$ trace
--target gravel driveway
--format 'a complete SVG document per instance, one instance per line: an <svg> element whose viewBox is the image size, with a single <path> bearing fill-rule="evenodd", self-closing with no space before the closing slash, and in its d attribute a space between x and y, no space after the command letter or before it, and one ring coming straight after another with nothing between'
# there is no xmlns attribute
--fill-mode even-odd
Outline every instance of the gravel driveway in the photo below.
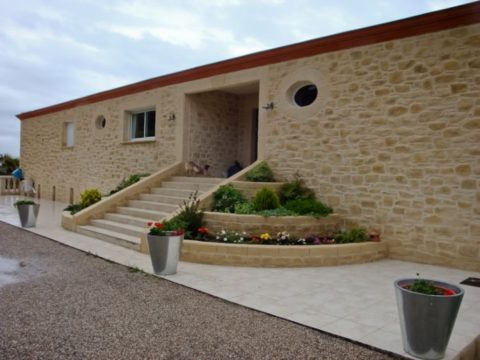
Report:
<svg viewBox="0 0 480 360"><path fill-rule="evenodd" d="M0 222L0 359L7 359L343 359L389 359L393 357L294 323L251 310L167 281L100 259L23 230Z"/></svg>

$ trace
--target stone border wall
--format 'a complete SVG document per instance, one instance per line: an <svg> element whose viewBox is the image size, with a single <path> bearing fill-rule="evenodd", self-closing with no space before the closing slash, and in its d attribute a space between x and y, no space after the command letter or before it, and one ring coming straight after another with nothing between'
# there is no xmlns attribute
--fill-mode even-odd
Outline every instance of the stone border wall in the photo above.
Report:
<svg viewBox="0 0 480 360"><path fill-rule="evenodd" d="M205 212L204 218L206 225L211 233L214 233L223 230L227 230L244 231L250 234L257 235L267 232L272 235L282 231L287 231L291 236L302 237L309 233L326 235L342 228L345 224L343 219L338 214L332 214L326 217L321 217L317 218L310 216L277 216L267 217L255 215L242 215L226 213L212 212Z"/></svg>
<svg viewBox="0 0 480 360"><path fill-rule="evenodd" d="M375 261L386 258L388 254L387 244L382 242L369 242L352 244L330 245L296 245L292 246L282 245L260 245L238 244L228 244L190 240L183 240L181 260L189 262L218 265L262 267L307 267L330 266L362 263Z"/></svg>

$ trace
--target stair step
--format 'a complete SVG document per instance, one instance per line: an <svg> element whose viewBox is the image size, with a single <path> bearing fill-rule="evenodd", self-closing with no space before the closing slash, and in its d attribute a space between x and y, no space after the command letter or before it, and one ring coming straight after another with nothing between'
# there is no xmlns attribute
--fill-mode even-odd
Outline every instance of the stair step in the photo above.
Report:
<svg viewBox="0 0 480 360"><path fill-rule="evenodd" d="M177 205L147 201L139 200L129 200L128 205L136 208L152 210L170 213L173 212L179 208L179 206Z"/></svg>
<svg viewBox="0 0 480 360"><path fill-rule="evenodd" d="M171 188L167 188L159 187L157 188L152 188L150 193L152 194L176 197L187 198L192 194L192 190L186 190ZM202 191L198 191L198 196L199 196L204 193Z"/></svg>
<svg viewBox="0 0 480 360"><path fill-rule="evenodd" d="M176 189L187 190L191 192L192 192L196 190L201 191L207 191L214 187L214 185L210 184L201 184L195 183L183 182L165 181L167 182L162 182L162 188L167 189Z"/></svg>
<svg viewBox="0 0 480 360"><path fill-rule="evenodd" d="M148 225L146 225L148 221L158 221L158 216L152 217L154 216L148 217L139 217L118 213L106 213L105 215L105 219L108 220L120 223L132 225L141 227L145 227Z"/></svg>
<svg viewBox="0 0 480 360"><path fill-rule="evenodd" d="M175 176L170 179L170 181L179 182L195 183L210 184L216 185L217 184L226 179L222 178L204 177L197 176L199 177L191 176Z"/></svg>
<svg viewBox="0 0 480 360"><path fill-rule="evenodd" d="M90 225L86 225L78 227L78 233L91 237L93 237L110 243L131 249L139 251L140 249L140 237L131 236L105 229Z"/></svg>
<svg viewBox="0 0 480 360"><path fill-rule="evenodd" d="M94 219L89 223L93 226L113 231L125 234L126 235L140 237L144 230L146 229L147 225L145 222L143 226L138 226L127 224L117 222L105 219Z"/></svg>
<svg viewBox="0 0 480 360"><path fill-rule="evenodd" d="M120 214L132 216L140 218L159 220L164 218L169 215L169 212L161 211L157 211L140 208L130 207L117 207L117 213Z"/></svg>
<svg viewBox="0 0 480 360"><path fill-rule="evenodd" d="M186 197L169 196L156 194L142 194L139 196L139 200L149 201L150 202L157 202L161 203L177 205L181 205L186 200L188 200L188 196Z"/></svg>

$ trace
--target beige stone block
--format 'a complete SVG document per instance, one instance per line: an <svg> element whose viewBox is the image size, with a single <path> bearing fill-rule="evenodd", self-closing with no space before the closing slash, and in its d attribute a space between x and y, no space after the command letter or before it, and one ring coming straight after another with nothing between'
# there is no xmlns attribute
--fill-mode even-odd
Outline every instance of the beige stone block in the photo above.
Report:
<svg viewBox="0 0 480 360"><path fill-rule="evenodd" d="M278 252L278 246L276 245L251 245L248 247L247 254L249 256L258 256L262 257L266 256L270 256L272 257L277 256Z"/></svg>
<svg viewBox="0 0 480 360"><path fill-rule="evenodd" d="M446 124L444 123L436 122L438 123L433 123L429 124L429 128L432 130L443 130L446 126Z"/></svg>
<svg viewBox="0 0 480 360"><path fill-rule="evenodd" d="M427 66L426 68L423 64L419 64L414 67L414 72L420 74L426 73L428 71Z"/></svg>
<svg viewBox="0 0 480 360"><path fill-rule="evenodd" d="M424 224L429 225L439 225L443 223L442 218L441 218L438 216L430 216L425 218L424 219Z"/></svg>
<svg viewBox="0 0 480 360"><path fill-rule="evenodd" d="M474 258L478 256L480 252L480 245L479 247L477 243L477 246L471 245L460 245L458 249L459 256L460 255L467 257L474 257Z"/></svg>
<svg viewBox="0 0 480 360"><path fill-rule="evenodd" d="M480 35L474 35L469 37L465 40L465 44L471 46L476 47L476 48L480 47Z"/></svg>
<svg viewBox="0 0 480 360"><path fill-rule="evenodd" d="M465 84L453 84L450 86L452 94L455 94L463 92L467 90L467 85Z"/></svg>
<svg viewBox="0 0 480 360"><path fill-rule="evenodd" d="M300 246L279 246L277 250L277 255L280 257L300 257L307 256L309 252L310 251L308 249L309 245L302 245Z"/></svg>
<svg viewBox="0 0 480 360"><path fill-rule="evenodd" d="M245 255L245 257L248 253L248 249L246 245L244 244L220 244L222 243L216 245L216 251L218 254L239 255Z"/></svg>
<svg viewBox="0 0 480 360"><path fill-rule="evenodd" d="M480 224L471 224L470 227L470 234L475 237L475 238L477 241L477 243L480 236Z"/></svg>
<svg viewBox="0 0 480 360"><path fill-rule="evenodd" d="M478 188L477 187L477 183L476 181L471 179L466 179L468 180L463 180L461 183L461 188L464 189L470 190Z"/></svg>
<svg viewBox="0 0 480 360"><path fill-rule="evenodd" d="M307 246L308 253L308 257L334 257L338 256L338 249L340 245L310 245L312 246Z"/></svg>
<svg viewBox="0 0 480 360"><path fill-rule="evenodd" d="M440 76L436 76L434 79L437 84L442 84L451 82L455 80L456 76L454 75L438 75Z"/></svg>
<svg viewBox="0 0 480 360"><path fill-rule="evenodd" d="M476 118L466 121L463 127L467 129L479 129L480 127L480 118Z"/></svg>
<svg viewBox="0 0 480 360"><path fill-rule="evenodd" d="M402 106L395 106L390 108L389 107L388 114L389 116L393 116L395 117L400 116L406 113L408 109L406 107Z"/></svg>
<svg viewBox="0 0 480 360"><path fill-rule="evenodd" d="M471 171L471 169L470 165L466 164L462 164L455 167L455 173L458 175L465 176L470 175Z"/></svg>

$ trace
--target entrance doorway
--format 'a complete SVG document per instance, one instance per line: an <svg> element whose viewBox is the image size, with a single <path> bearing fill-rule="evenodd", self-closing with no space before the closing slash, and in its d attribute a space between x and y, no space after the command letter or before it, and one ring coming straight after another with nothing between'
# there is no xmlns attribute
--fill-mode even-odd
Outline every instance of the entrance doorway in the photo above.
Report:
<svg viewBox="0 0 480 360"><path fill-rule="evenodd" d="M227 169L237 161L244 167L248 166L258 158L258 119L259 97L259 82L252 82L221 88L215 90L196 93L186 95L186 114L185 138L187 142L185 148L185 161L193 161L202 166L210 165L209 175L219 177L226 177Z"/></svg>

